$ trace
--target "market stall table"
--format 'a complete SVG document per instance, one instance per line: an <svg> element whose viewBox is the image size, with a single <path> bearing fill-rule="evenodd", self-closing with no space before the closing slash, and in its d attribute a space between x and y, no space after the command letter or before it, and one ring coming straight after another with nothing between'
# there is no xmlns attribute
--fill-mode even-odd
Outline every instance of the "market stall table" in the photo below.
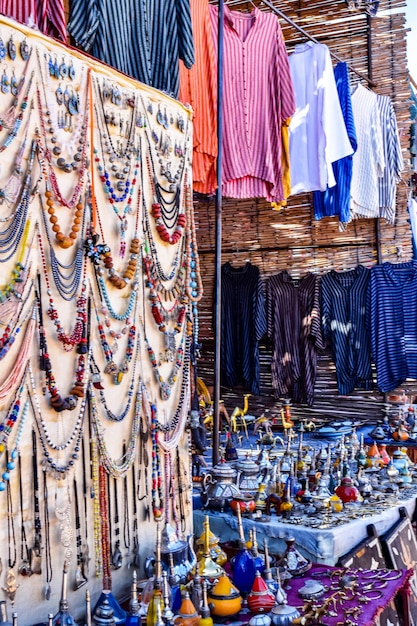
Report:
<svg viewBox="0 0 417 626"><path fill-rule="evenodd" d="M332 524L331 520L337 520L337 516L332 516L327 523L322 523L315 527L290 522L274 515L263 517L264 521L257 521L246 517L242 518L244 531L246 536L251 528L256 528L258 542L261 548L266 537L268 541L269 549L271 554L282 554L286 546L284 538L290 536L294 537L297 549L307 558L316 563L335 565L340 557L347 553L368 536L367 529L369 524L374 525L378 537L387 532L400 517L399 508L405 507L409 516L413 519L416 507L416 494L413 488L408 498L399 499L395 504L374 514L358 518L346 523ZM203 523L206 515L209 515L210 529L222 542L230 541L238 538L238 530L237 518L233 513L208 510L195 508L193 515L195 536L200 536L203 531ZM313 519L311 523L318 524L317 519Z"/></svg>

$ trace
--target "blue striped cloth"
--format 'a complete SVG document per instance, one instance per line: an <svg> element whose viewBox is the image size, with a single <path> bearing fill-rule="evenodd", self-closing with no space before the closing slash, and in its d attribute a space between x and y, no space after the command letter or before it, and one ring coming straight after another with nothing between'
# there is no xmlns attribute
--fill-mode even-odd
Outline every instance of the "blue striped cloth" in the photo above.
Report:
<svg viewBox="0 0 417 626"><path fill-rule="evenodd" d="M337 384L339 393L343 395L348 395L356 388L368 390L372 389L373 383L370 346L365 314L367 293L371 271L360 264L354 269L344 272L337 272L333 270L323 276L321 283L321 308L323 337L331 346L336 369Z"/></svg>
<svg viewBox="0 0 417 626"><path fill-rule="evenodd" d="M340 222L347 223L350 219L350 192L352 176L352 154L332 164L334 174L337 185L327 189L323 192L317 191L313 191L314 213L315 220L328 216L339 216ZM342 112L345 123L348 136L353 150L356 151L357 147L357 141L351 101L351 94L348 69L346 62L339 62L334 69L334 74Z"/></svg>
<svg viewBox="0 0 417 626"><path fill-rule="evenodd" d="M190 68L194 62L194 50L190 6L190 0L71 0L70 16L68 30L78 46L100 60L148 85L156 88L177 98L179 90L179 58L183 61L186 67Z"/></svg>
<svg viewBox="0 0 417 626"><path fill-rule="evenodd" d="M417 379L417 260L396 264L386 263L372 267L367 298L367 324L369 332L372 354L376 366L377 378L377 385L381 392L388 392L403 384L407 378Z"/></svg>

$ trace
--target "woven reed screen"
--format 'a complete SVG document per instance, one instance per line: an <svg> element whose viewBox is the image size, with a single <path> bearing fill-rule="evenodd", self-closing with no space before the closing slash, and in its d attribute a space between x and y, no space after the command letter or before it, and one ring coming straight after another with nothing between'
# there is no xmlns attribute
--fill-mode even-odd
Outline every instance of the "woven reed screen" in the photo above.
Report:
<svg viewBox="0 0 417 626"><path fill-rule="evenodd" d="M369 62L372 68L373 88L378 94L391 96L396 111L405 162L404 181L398 185L396 221L391 226L384 220L359 220L352 222L344 232L339 231L338 219L326 218L316 222L313 218L311 195L298 195L291 198L286 208L277 213L262 198L239 201L224 198L222 209L222 263L229 261L235 266L243 265L246 260L259 267L263 278L286 269L294 276L304 275L308 270L322 274L332 269L348 270L360 263L369 267L377 262L378 237L381 261L397 262L412 259L411 235L407 210L408 181L410 174L409 135L409 86L406 53L405 14L400 10L406 3L402 0L381 0L377 16L369 19L364 12L349 12L345 0L279 0L274 4L295 22L364 76L369 76ZM349 397L338 396L334 366L328 351L319 357L314 407L295 405L291 411L295 418L337 419L349 417L366 421L375 421L383 415L385 396L378 392L355 392ZM198 196L195 200L199 247L205 295L200 305L200 339L203 351L198 363L198 372L208 386L213 384L214 337L212 324L215 258L215 204L213 199ZM272 414L279 412L283 402L274 400L271 386L270 367L271 349L266 343L261 346L261 395L249 399L249 413L259 417L266 409ZM237 405L242 406L242 389L222 389L220 395L230 413ZM281 25L289 53L297 43L306 39L280 18ZM250 3L228 1L230 8L250 10ZM404 387L411 396L417 393L417 383L408 380ZM351 81L367 83L351 71ZM255 2L261 10L271 10L261 2ZM387 9L395 9L391 15L384 15Z"/></svg>

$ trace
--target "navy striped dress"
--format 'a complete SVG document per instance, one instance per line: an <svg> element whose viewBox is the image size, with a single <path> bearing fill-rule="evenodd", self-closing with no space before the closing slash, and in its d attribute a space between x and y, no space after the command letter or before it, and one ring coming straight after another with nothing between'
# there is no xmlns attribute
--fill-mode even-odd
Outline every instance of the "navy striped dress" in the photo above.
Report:
<svg viewBox="0 0 417 626"><path fill-rule="evenodd" d="M407 378L417 379L417 260L396 264L386 263L372 267L367 299L367 324L369 330L372 354L376 367L378 388L383 392L388 392L403 384Z"/></svg>
<svg viewBox="0 0 417 626"><path fill-rule="evenodd" d="M372 389L373 384L370 343L366 323L366 299L370 276L370 270L359 264L355 269L344 272L337 272L333 270L323 276L321 283L321 309L323 338L331 344L336 370L336 375L339 394L348 395L356 388L368 390Z"/></svg>
<svg viewBox="0 0 417 626"><path fill-rule="evenodd" d="M221 267L221 384L231 388L240 385L255 395L260 395L260 375L259 342L266 332L265 301L259 268L248 262L242 267L236 269L228 262Z"/></svg>
<svg viewBox="0 0 417 626"><path fill-rule="evenodd" d="M148 85L163 91L177 98L179 90L179 58L183 61L186 67L190 68L194 62L194 46L191 21L190 0L71 0L70 18L68 26L68 30L78 46L109 65L127 74Z"/></svg>
<svg viewBox="0 0 417 626"><path fill-rule="evenodd" d="M269 278L266 284L267 312L267 329L273 345L273 351L271 367L274 392L276 398L290 398L296 402L313 405L318 351L324 347L321 326L320 301L320 277L312 273L308 273L299 281L292 278L286 270Z"/></svg>

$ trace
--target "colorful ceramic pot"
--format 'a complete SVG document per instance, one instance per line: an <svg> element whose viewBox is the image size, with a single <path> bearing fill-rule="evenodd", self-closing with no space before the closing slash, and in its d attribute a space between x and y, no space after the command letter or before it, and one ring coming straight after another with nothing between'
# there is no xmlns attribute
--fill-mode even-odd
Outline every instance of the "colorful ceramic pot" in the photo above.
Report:
<svg viewBox="0 0 417 626"><path fill-rule="evenodd" d="M212 616L221 617L228 617L238 614L241 609L242 603L242 598L237 588L233 584L226 574L219 577L218 581L208 593L208 603Z"/></svg>
<svg viewBox="0 0 417 626"><path fill-rule="evenodd" d="M248 605L251 612L256 613L260 613L269 612L275 604L275 597L264 580L263 579L257 570L252 588L247 598Z"/></svg>

